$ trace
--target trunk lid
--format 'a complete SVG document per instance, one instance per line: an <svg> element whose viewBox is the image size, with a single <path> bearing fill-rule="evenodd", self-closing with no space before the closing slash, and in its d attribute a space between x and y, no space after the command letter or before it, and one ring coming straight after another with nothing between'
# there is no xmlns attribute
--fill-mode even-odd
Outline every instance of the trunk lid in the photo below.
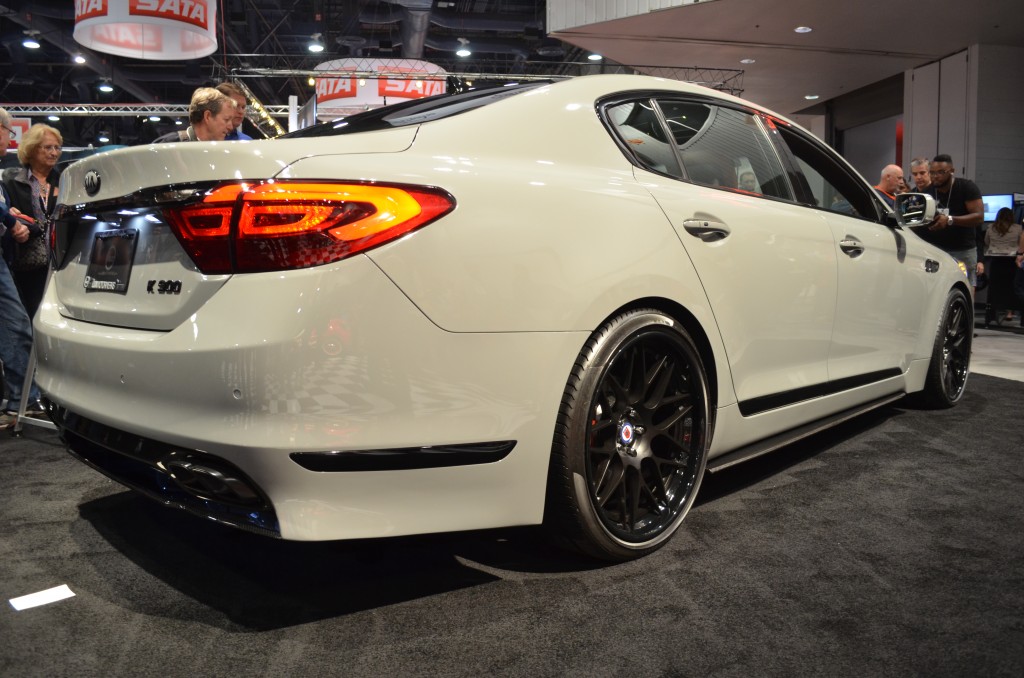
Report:
<svg viewBox="0 0 1024 678"><path fill-rule="evenodd" d="M135 147L98 154L74 163L63 172L60 187L60 208L56 229L58 265L52 279L61 314L79 321L137 329L169 331L183 323L222 287L232 275L206 275L199 270L183 248L163 212L171 199L220 181L261 180L275 178L293 162L315 155L401 152L410 146L415 136L414 127L379 132L326 138L247 142L186 142Z"/></svg>

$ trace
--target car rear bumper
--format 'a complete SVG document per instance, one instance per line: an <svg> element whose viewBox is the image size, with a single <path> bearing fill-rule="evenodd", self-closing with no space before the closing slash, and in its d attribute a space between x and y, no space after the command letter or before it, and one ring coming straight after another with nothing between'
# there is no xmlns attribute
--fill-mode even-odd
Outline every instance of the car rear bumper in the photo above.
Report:
<svg viewBox="0 0 1024 678"><path fill-rule="evenodd" d="M542 517L547 467L556 414L569 369L586 337L585 333L450 333L437 328L364 256L334 265L287 273L235 276L187 322L167 333L107 327L71 320L61 315L54 290L49 288L35 323L40 387L62 412L66 434L82 438L70 448L94 446L75 421L140 439L164 451L177 450L235 470L265 497L267 516L256 525L288 539L311 540L371 537L539 523ZM407 461L385 471L366 465L309 468L308 459L352 459L359 451L403 457ZM449 447L464 455L475 446L485 451L474 463L417 464L417 450L427 455ZM507 447L502 454L486 458L492 444Z"/></svg>

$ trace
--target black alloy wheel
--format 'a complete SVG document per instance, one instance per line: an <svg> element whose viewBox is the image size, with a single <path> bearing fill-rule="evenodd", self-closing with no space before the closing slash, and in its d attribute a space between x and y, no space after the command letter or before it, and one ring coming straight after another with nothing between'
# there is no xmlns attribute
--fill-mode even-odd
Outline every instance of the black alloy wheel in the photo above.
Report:
<svg viewBox="0 0 1024 678"><path fill-rule="evenodd" d="M964 394L969 371L969 366L973 336L973 309L965 292L955 288L949 293L935 339L924 390L920 394L921 404L933 408L948 408L956 404Z"/></svg>
<svg viewBox="0 0 1024 678"><path fill-rule="evenodd" d="M695 498L705 466L710 434L710 412L707 379L700 356L686 331L668 315L649 309L629 312L610 320L592 336L579 357L565 391L554 442L546 522L577 548L593 556L610 560L624 560L647 554L663 545L680 525Z"/></svg>

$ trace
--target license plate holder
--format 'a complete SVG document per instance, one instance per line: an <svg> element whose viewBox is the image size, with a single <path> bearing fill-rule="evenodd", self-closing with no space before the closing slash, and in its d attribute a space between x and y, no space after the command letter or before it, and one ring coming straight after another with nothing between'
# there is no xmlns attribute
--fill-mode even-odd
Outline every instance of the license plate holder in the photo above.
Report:
<svg viewBox="0 0 1024 678"><path fill-rule="evenodd" d="M84 286L87 292L109 292L121 294L127 293L138 237L138 229L130 228L123 228L114 230L102 231L95 234L84 281Z"/></svg>

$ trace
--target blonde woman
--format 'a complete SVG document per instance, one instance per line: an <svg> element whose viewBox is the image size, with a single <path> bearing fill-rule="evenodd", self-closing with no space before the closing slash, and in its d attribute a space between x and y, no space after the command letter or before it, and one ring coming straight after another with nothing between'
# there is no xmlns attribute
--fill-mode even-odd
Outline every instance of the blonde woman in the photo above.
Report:
<svg viewBox="0 0 1024 678"><path fill-rule="evenodd" d="M3 183L10 197L11 205L36 221L30 228L30 237L26 242L15 245L13 251L5 253L24 306L30 317L34 317L42 298L49 268L47 244L47 223L57 202L59 175L55 168L61 156L63 139L59 130L45 124L35 124L24 136L18 149L20 167L4 170Z"/></svg>

